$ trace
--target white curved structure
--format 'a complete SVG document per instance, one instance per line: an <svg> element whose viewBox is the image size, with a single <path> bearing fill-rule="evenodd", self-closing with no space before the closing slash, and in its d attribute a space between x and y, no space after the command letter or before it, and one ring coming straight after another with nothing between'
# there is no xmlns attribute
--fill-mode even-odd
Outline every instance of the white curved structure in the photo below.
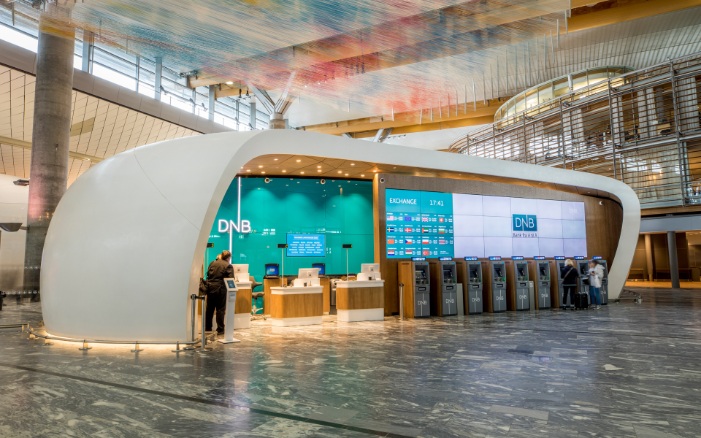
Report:
<svg viewBox="0 0 701 438"><path fill-rule="evenodd" d="M44 252L41 282L43 316L47 329L51 334L69 337L109 340L171 341L188 339L188 295L196 290L205 247L216 214L227 189L240 168L255 157L273 154L292 154L365 161L369 159L379 164L410 166L483 175L497 175L526 180L563 184L609 193L623 205L623 227L614 262L610 271L610 298L616 298L622 289L632 260L640 224L640 208L638 198L628 186L615 180L595 175L538 166L366 142L325 135L284 130L241 133L225 133L179 139L142 147L120 154L95 166L73 184L60 203L50 227Z"/></svg>

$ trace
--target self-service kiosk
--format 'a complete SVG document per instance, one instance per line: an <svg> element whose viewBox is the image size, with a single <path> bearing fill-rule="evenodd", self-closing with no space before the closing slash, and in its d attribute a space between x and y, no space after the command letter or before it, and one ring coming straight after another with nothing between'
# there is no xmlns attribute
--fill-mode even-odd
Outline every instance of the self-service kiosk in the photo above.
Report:
<svg viewBox="0 0 701 438"><path fill-rule="evenodd" d="M426 317L430 316L430 290L431 292L429 263L422 257L415 257L410 261L403 261L398 263L398 279L399 283L403 284L403 308L404 316L408 318L413 318Z"/></svg>
<svg viewBox="0 0 701 438"><path fill-rule="evenodd" d="M608 305L608 270L607 261L602 259L600 256L593 256L592 259L597 261L603 268L604 274L602 281L601 291L600 296L601 294L601 305Z"/></svg>
<svg viewBox="0 0 701 438"><path fill-rule="evenodd" d="M507 275L505 262L501 260L501 257L495 256L490 256L489 263L483 264L483 277L485 280L483 291L483 301L486 312L495 313L503 312L507 310L506 297L507 299Z"/></svg>
<svg viewBox="0 0 701 438"><path fill-rule="evenodd" d="M589 261L585 260L583 256L576 256L574 262L579 274L578 287L578 293L586 293L589 301L589 286L584 283L584 279L589 279Z"/></svg>
<svg viewBox="0 0 701 438"><path fill-rule="evenodd" d="M521 256L513 256L510 261L506 261L507 277L507 306L508 310L530 310L529 275L528 262Z"/></svg>
<svg viewBox="0 0 701 438"><path fill-rule="evenodd" d="M570 302L570 297L566 297L566 302L561 302L564 294L564 289L562 276L565 268L565 256L556 256L554 259L551 272L551 278L557 279L551 286L552 306L562 308L572 306L575 304Z"/></svg>
<svg viewBox="0 0 701 438"><path fill-rule="evenodd" d="M481 314L483 311L483 284L482 265L477 257L466 257L463 259L456 259L456 265L458 278L458 282L463 285L464 304L466 314Z"/></svg>
<svg viewBox="0 0 701 438"><path fill-rule="evenodd" d="M435 316L450 316L457 315L457 274L456 263L450 258L445 257L437 260L433 260L429 261L431 278L430 282L431 290L431 314Z"/></svg>
<svg viewBox="0 0 701 438"><path fill-rule="evenodd" d="M550 263L542 256L536 256L529 264L529 272L531 280L534 282L535 292L534 290L535 300L532 304L535 309L546 309L551 308L551 272Z"/></svg>
<svg viewBox="0 0 701 438"><path fill-rule="evenodd" d="M225 329L224 334L224 339L219 339L218 341L225 344L232 343L237 343L241 341L234 338L234 330L235 310L237 291L238 289L234 278L224 278L224 282L226 287L227 293L225 312L225 320L224 325Z"/></svg>

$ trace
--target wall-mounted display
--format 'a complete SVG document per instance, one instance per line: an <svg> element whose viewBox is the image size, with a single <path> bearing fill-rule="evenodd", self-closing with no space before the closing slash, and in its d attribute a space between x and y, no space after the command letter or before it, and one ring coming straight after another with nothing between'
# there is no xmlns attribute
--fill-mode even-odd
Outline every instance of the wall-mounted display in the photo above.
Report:
<svg viewBox="0 0 701 438"><path fill-rule="evenodd" d="M296 234L288 233L286 241L288 246L286 255L289 257L324 257L326 248L325 243L325 234Z"/></svg>
<svg viewBox="0 0 701 438"><path fill-rule="evenodd" d="M509 257L517 255L552 257L556 255L587 255L585 211L583 202L578 202L421 191L387 189L385 194L386 204L386 253L389 258L406 258L418 255L429 257L462 257L469 256L486 257L494 255Z"/></svg>

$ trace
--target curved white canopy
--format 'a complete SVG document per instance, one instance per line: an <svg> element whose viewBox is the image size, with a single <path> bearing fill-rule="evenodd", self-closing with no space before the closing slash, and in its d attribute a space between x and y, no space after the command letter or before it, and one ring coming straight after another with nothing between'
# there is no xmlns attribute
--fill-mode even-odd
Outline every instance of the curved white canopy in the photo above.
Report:
<svg viewBox="0 0 701 438"><path fill-rule="evenodd" d="M385 165L410 166L483 175L493 175L574 186L609 193L619 200L623 208L623 228L609 278L610 298L616 298L622 289L632 260L640 226L640 204L634 191L621 182L596 175L532 165L388 145L288 130L238 133L234 132L184 138L145 146L115 156L96 165L73 184L60 202L50 227L44 251L41 277L42 307L46 328L50 334L82 339L160 341L188 340L188 296L197 289L204 251L214 219L227 189L241 167L253 158L273 154L292 154L374 162Z"/></svg>

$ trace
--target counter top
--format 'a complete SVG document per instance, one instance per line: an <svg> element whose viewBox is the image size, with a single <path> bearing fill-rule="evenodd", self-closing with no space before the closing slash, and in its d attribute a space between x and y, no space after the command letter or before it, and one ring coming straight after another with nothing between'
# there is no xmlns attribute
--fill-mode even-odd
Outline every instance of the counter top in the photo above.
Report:
<svg viewBox="0 0 701 438"><path fill-rule="evenodd" d="M272 295L283 295L306 294L322 294L323 290L323 286L311 286L309 287L274 287L270 288Z"/></svg>
<svg viewBox="0 0 701 438"><path fill-rule="evenodd" d="M373 281L340 281L336 282L336 287L349 288L359 288L380 287L384 287L384 280L375 280Z"/></svg>
<svg viewBox="0 0 701 438"><path fill-rule="evenodd" d="M247 282L243 282L235 281L236 286L241 289L250 289L252 286L252 282L248 281Z"/></svg>

